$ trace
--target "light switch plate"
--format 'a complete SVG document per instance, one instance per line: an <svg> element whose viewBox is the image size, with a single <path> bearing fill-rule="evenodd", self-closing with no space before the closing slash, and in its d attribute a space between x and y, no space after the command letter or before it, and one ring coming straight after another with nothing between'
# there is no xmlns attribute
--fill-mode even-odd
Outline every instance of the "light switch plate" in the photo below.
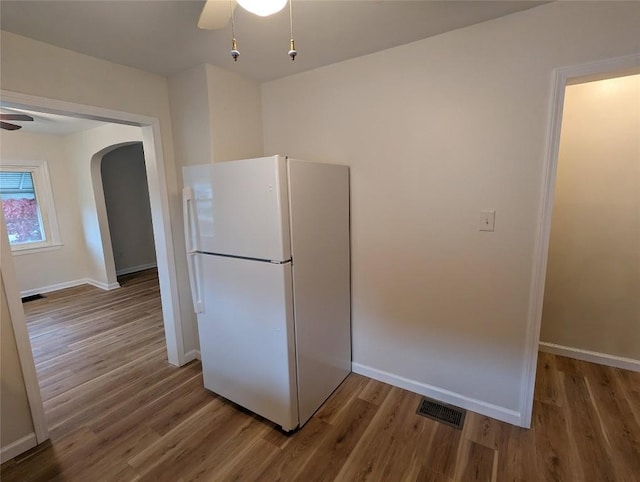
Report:
<svg viewBox="0 0 640 482"><path fill-rule="evenodd" d="M495 229L495 210L483 210L480 214L480 220L479 231L488 231L493 232Z"/></svg>

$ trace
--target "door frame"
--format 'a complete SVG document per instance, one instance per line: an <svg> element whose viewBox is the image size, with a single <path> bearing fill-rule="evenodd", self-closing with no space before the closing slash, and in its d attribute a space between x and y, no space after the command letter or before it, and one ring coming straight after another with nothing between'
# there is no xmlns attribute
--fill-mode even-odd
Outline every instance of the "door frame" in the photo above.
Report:
<svg viewBox="0 0 640 482"><path fill-rule="evenodd" d="M582 82L600 80L613 77L620 73L632 73L640 70L640 53L626 56L612 58L574 66L559 68L554 70L552 95L546 158L543 168L543 172L537 231L535 240L532 276L530 287L529 306L525 344L525 352L520 401L521 427L531 427L535 382L547 266L553 205L554 199L565 91L566 86L578 80Z"/></svg>
<svg viewBox="0 0 640 482"><path fill-rule="evenodd" d="M152 117L120 111L8 91L0 90L1 105L56 114L141 127L152 214L153 229L156 251L164 328L169 363L180 367L189 361L185 354L180 312L176 263L171 225L169 201L159 119ZM38 444L47 439L48 435L32 351L20 298L12 256L2 256L2 273L10 309L19 357L21 362L33 420L36 429ZM2 234L7 229L2 216Z"/></svg>

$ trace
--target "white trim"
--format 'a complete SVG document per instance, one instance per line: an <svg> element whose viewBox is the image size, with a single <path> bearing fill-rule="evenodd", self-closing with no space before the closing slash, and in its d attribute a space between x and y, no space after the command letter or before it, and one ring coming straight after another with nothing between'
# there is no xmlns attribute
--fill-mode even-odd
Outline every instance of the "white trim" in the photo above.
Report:
<svg viewBox="0 0 640 482"><path fill-rule="evenodd" d="M53 243L45 246L41 245L37 247L24 247L16 248L14 244L12 251L13 256L17 256L28 255L33 254L61 249L65 244L58 242L60 243Z"/></svg>
<svg viewBox="0 0 640 482"><path fill-rule="evenodd" d="M16 441L0 448L0 463L3 463L21 454L37 445L36 437L35 433L32 432L27 435Z"/></svg>
<svg viewBox="0 0 640 482"><path fill-rule="evenodd" d="M515 425L521 425L521 415L519 412L465 396L448 390L413 380L397 375L367 366L353 361L352 366L352 372L386 383L456 406L508 423Z"/></svg>
<svg viewBox="0 0 640 482"><path fill-rule="evenodd" d="M115 289L120 288L120 284L117 282L110 283L106 283L99 281L87 278L86 277L85 282L85 283L101 289L107 291L109 291Z"/></svg>
<svg viewBox="0 0 640 482"><path fill-rule="evenodd" d="M0 266L6 299L10 315L21 369L37 443L43 443L49 436L38 379L36 373L35 364L24 313L16 277L13 256L0 256ZM7 230L2 209L0 209L0 253L11 253L10 249Z"/></svg>
<svg viewBox="0 0 640 482"><path fill-rule="evenodd" d="M589 362L632 371L640 372L640 360L614 355L555 344L540 341L539 345L539 349L544 352L568 357Z"/></svg>
<svg viewBox="0 0 640 482"><path fill-rule="evenodd" d="M78 286L88 284L106 291L116 289L120 287L120 283L114 283L108 284L87 278L82 278L74 280L32 289L24 290L20 292L20 296L23 297L39 294L47 293Z"/></svg>
<svg viewBox="0 0 640 482"><path fill-rule="evenodd" d="M182 329L176 265L173 240L173 235L171 230L169 198L165 173L160 124L158 119L153 119L148 125L142 128L143 146L145 157L145 163L152 214L152 223L160 288L169 363L179 366L185 365L183 333Z"/></svg>
<svg viewBox="0 0 640 482"><path fill-rule="evenodd" d="M543 302L551 224L551 219L554 197L565 88L569 79L597 75L608 72L615 73L637 68L640 61L640 53L581 65L556 69L553 78L553 92L551 100L546 160L543 173L537 231L535 242L526 332L524 361L522 371L521 397L520 412L522 416L522 426L530 428L532 415L537 359Z"/></svg>
<svg viewBox="0 0 640 482"><path fill-rule="evenodd" d="M185 363L187 363L194 360L201 360L201 354L199 350L193 350L190 351L185 354Z"/></svg>
<svg viewBox="0 0 640 482"><path fill-rule="evenodd" d="M20 292L20 296L23 297L52 292L68 288L79 286L84 284L88 284L86 279L85 278L59 283L55 284L33 289L24 290Z"/></svg>
<svg viewBox="0 0 640 482"><path fill-rule="evenodd" d="M119 270L116 271L116 275L119 276L133 273L157 267L157 263L153 263L145 264L132 267L126 268Z"/></svg>
<svg viewBox="0 0 640 482"><path fill-rule="evenodd" d="M0 89L1 105L9 107L25 108L46 112L130 125L140 126L142 131L143 145L152 212L152 221L157 259L162 308L169 364L180 366L184 364L184 348L181 321L176 264L171 226L169 199L163 153L160 123L157 118L99 107L92 106L8 91Z"/></svg>

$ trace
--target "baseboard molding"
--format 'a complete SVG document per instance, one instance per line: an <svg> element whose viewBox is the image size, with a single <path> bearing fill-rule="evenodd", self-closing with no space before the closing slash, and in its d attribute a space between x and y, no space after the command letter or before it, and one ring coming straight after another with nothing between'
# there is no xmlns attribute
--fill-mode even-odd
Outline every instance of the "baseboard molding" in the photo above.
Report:
<svg viewBox="0 0 640 482"><path fill-rule="evenodd" d="M11 459L36 446L37 445L36 436L33 432L26 436L6 446L2 446L0 449L0 463L3 463Z"/></svg>
<svg viewBox="0 0 640 482"><path fill-rule="evenodd" d="M87 284L97 287L104 290L112 290L120 287L119 282L108 284L85 278L79 279L42 287L21 291L19 296L23 297L51 292Z"/></svg>
<svg viewBox="0 0 640 482"><path fill-rule="evenodd" d="M456 406L502 421L518 426L522 426L522 418L519 412L465 396L451 391L406 378L354 362L352 365L352 372L401 388Z"/></svg>
<svg viewBox="0 0 640 482"><path fill-rule="evenodd" d="M25 290L20 292L20 296L23 297L51 292L86 284L86 279L80 279L51 285L38 288Z"/></svg>
<svg viewBox="0 0 640 482"><path fill-rule="evenodd" d="M201 360L201 354L199 350L194 349L184 354L184 360L185 364L197 359L197 360Z"/></svg>
<svg viewBox="0 0 640 482"><path fill-rule="evenodd" d="M111 283L106 283L90 279L86 278L88 279L85 279L85 283L94 286L103 290L107 291L119 288L120 286L121 285L117 282Z"/></svg>
<svg viewBox="0 0 640 482"><path fill-rule="evenodd" d="M149 263L151 264L146 264L127 268L115 271L117 276L125 275L157 267L157 263Z"/></svg>
<svg viewBox="0 0 640 482"><path fill-rule="evenodd" d="M539 350L544 352L568 357L599 364L633 371L640 372L640 360L602 353L545 342L539 342Z"/></svg>

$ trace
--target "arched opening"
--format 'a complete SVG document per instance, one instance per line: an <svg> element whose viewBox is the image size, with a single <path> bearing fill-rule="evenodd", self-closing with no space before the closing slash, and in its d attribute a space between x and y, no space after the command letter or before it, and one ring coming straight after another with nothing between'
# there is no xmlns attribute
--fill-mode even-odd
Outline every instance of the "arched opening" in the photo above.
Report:
<svg viewBox="0 0 640 482"><path fill-rule="evenodd" d="M146 174L144 154L142 142L119 147L102 156L100 171L113 256L116 276L134 273L157 267L148 186Z"/></svg>

